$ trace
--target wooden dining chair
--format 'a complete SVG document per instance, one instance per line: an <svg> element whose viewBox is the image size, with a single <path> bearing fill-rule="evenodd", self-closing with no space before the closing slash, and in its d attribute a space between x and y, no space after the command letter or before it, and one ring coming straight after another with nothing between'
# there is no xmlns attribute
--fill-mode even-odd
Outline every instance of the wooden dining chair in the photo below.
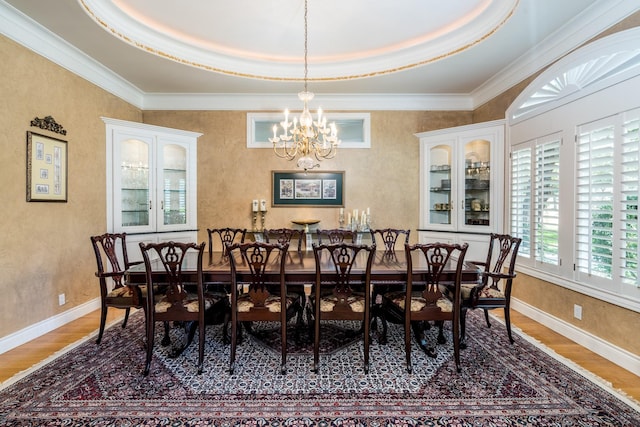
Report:
<svg viewBox="0 0 640 427"><path fill-rule="evenodd" d="M226 305L226 295L205 293L203 279L202 267L205 244L167 242L154 244L139 243L141 249L145 266L148 293L147 304L147 325L146 329L147 341L146 361L143 373L148 376L153 355L155 328L155 323L159 321L166 322L178 322L185 326L187 337L183 346L177 349L175 353L180 353L191 341L197 327L198 333L198 362L197 371L199 375L203 370L205 335L205 312L209 310L224 310ZM196 283L186 281L182 272L190 252L194 253L196 257ZM153 262L160 263L162 274L153 271ZM154 293L163 288L164 292L157 299Z"/></svg>
<svg viewBox="0 0 640 427"><path fill-rule="evenodd" d="M217 245L218 250L225 254L226 252L226 244L241 243L245 241L247 230L240 228L230 228L215 228L207 229L209 244L209 251L210 257Z"/></svg>
<svg viewBox="0 0 640 427"><path fill-rule="evenodd" d="M289 293L285 281L285 259L289 244L257 242L250 243L238 243L228 246L231 275L231 324L230 373L234 373L238 332L241 322L271 321L280 323L281 337L281 373L286 374L287 336L288 321L297 315L298 329L302 319L303 295ZM279 271L277 283L269 282L266 276L267 271L274 268ZM247 289L241 293L243 285L247 285Z"/></svg>
<svg viewBox="0 0 640 427"><path fill-rule="evenodd" d="M390 283L387 281L378 284L375 280L372 284L373 301L371 326L374 331L378 331L378 320L381 324L382 330L378 335L378 342L381 344L386 344L387 338L388 321L402 324L403 319L393 317L394 313L385 313L382 303L382 295L393 289L400 287L405 288L405 282ZM388 260L395 260L397 251L404 251L404 246L409 243L410 233L410 229L386 228L372 229L370 231L372 242L382 252L382 256Z"/></svg>
<svg viewBox="0 0 640 427"><path fill-rule="evenodd" d="M388 255L392 255L397 250L404 251L404 245L409 243L410 229L384 228L382 229L371 229L370 232L373 244L375 244L378 248L383 250Z"/></svg>
<svg viewBox="0 0 640 427"><path fill-rule="evenodd" d="M131 308L139 308L146 309L146 286L129 286L125 281L125 272L132 266L142 262L129 262L126 244L126 233L107 233L90 237L97 264L97 269L95 276L99 278L101 304L100 325L96 343L100 344L103 337L108 309L110 307L126 310L122 328L126 328Z"/></svg>
<svg viewBox="0 0 640 427"><path fill-rule="evenodd" d="M480 286L463 286L462 325L462 332L463 341L466 336L466 313L468 309L483 309L487 327L491 327L488 310L500 308L504 309L504 315L507 332L510 343L514 343L511 330L510 311L510 301L512 290L513 280L516 276L515 265L518 252L522 239L506 234L491 233L490 240L486 261L469 261L483 268L482 269Z"/></svg>
<svg viewBox="0 0 640 427"><path fill-rule="evenodd" d="M302 242L305 238L305 234L303 230L286 228L279 228L277 229L265 229L263 233L264 237L266 243L278 243L282 245L287 244L290 249L294 249L301 253L302 247Z"/></svg>
<svg viewBox="0 0 640 427"><path fill-rule="evenodd" d="M383 303L385 310L396 313L404 319L405 348L407 371L412 373L411 352L411 343L412 322L445 321L452 321L452 331L455 363L457 371L461 372L460 359L460 325L462 268L468 245L436 243L425 244L405 245L405 250L407 262L407 281L405 291L392 291L383 295ZM452 284L442 282L443 271L449 268L451 262L455 268L455 277ZM414 264L425 264L427 272L414 276ZM428 349L426 353L433 357L437 356L434 348ZM446 298L447 289L451 289L452 299Z"/></svg>
<svg viewBox="0 0 640 427"><path fill-rule="evenodd" d="M370 279L372 262L376 246L357 245L350 243L327 244L313 245L316 270L316 277L314 291L311 296L310 307L314 321L314 352L313 371L319 374L319 349L321 337L320 323L324 320L341 320L360 321L363 326L364 364L365 373L369 372L369 358L370 336L369 332L371 287ZM366 254L364 270L353 270L354 264L358 261L363 262L362 253Z"/></svg>
<svg viewBox="0 0 640 427"><path fill-rule="evenodd" d="M341 229L317 229L316 233L318 245L323 244L323 238L325 244L330 243L328 244L343 243L355 243L357 233L351 230Z"/></svg>

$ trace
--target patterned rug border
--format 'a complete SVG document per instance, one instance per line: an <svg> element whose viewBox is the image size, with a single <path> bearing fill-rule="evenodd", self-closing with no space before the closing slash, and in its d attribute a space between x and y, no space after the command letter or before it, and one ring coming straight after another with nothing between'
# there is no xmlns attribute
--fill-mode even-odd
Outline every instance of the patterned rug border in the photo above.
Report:
<svg viewBox="0 0 640 427"><path fill-rule="evenodd" d="M589 383L596 386L619 400L627 405L635 411L640 413L640 404L620 390L614 389L610 383L581 367L574 362L562 356L539 341L528 335L518 328L514 328L514 332L525 341L535 348L541 351L572 371L584 379ZM28 376L32 373L42 368L94 338L97 334L97 329L83 338L69 345L53 354L48 358L17 374L8 380L0 384L0 391L12 385ZM302 414L295 410L291 413L291 408L281 404L286 403L279 399L270 402L269 407L268 414L261 411L254 411L255 416L254 421L261 419L261 413L277 425L288 425L280 423L295 417L299 422L305 418L299 418ZM425 412L426 407L420 405L424 405L425 401L411 403L405 400L405 410L396 420L403 419L415 422L419 422L419 420L430 421L429 412ZM357 413L371 412L370 405L373 403L363 395L353 401L350 407L356 411L353 415L358 416ZM476 413L475 421L490 420L494 421L501 418L501 412L499 408L487 411L486 406L483 411ZM338 409L338 412L331 414L325 413L324 416L329 416L326 421L334 421L325 423L325 425L340 425L334 423L340 419L346 422L352 421L348 414ZM189 401L181 402L180 405L190 406L198 413L198 402L191 400ZM135 417L144 416L137 420L142 423L138 425L147 425L144 414L129 413L129 415ZM454 418L464 415L454 410L448 414ZM504 320L498 317L492 316L492 319L504 326ZM229 396L232 400L223 402L219 401L219 404L233 405L233 396ZM109 328L113 327L123 319L116 319L109 324ZM541 417L539 421L545 418L546 411L539 411L537 416ZM346 395L341 398L343 403L346 401L352 401L351 397ZM192 425L188 418L179 417L184 421L184 425ZM392 420L388 420L384 425L397 425L388 423ZM153 402L147 402L144 404L153 406ZM294 425L317 425L303 423ZM481 424L459 424L462 425L483 425ZM529 418L529 422L535 422L533 418ZM109 401L110 405L118 401ZM245 402L248 406L252 406L250 402ZM66 410L73 410L73 405ZM467 423L471 419L465 418ZM320 422L320 419L315 419L316 422ZM234 425L245 425L236 423ZM377 404L374 399L373 404ZM66 411L61 411L60 415ZM377 419L376 423L382 419ZM521 413L525 416L526 412ZM550 411L547 415L551 415ZM412 401L415 399L408 399Z"/></svg>
<svg viewBox="0 0 640 427"><path fill-rule="evenodd" d="M623 390L613 387L612 383L581 366L572 360L560 354L540 341L524 332L519 328L512 324L512 331L517 333L519 337L524 339L537 348L583 377L603 390L612 394L635 409L636 411L640 412L640 402L628 394ZM505 320L490 313L491 319L505 325Z"/></svg>

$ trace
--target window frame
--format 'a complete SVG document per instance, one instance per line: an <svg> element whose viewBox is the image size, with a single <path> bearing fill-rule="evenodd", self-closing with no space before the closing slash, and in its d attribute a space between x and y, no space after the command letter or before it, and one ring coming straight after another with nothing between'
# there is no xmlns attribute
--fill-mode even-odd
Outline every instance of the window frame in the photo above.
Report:
<svg viewBox="0 0 640 427"><path fill-rule="evenodd" d="M367 149L371 147L371 124L370 113L357 112L355 113L334 113L328 112L324 114L327 119L327 123L336 122L345 122L347 125L361 127L360 134L361 138L350 140L342 140L339 146L340 149L352 149L356 148L363 149ZM268 126L269 130L274 125L283 121L283 112L272 112L267 113L257 112L253 113L247 113L247 148L266 148L273 149L273 143L261 140L262 138L256 136L257 134L256 129L261 126ZM338 132L338 138L341 139L340 132ZM293 115L299 112L292 112Z"/></svg>

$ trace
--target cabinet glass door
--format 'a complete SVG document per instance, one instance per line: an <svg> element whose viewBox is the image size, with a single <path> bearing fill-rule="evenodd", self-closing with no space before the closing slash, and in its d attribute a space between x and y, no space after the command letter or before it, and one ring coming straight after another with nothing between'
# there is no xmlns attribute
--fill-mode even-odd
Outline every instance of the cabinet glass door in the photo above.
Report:
<svg viewBox="0 0 640 427"><path fill-rule="evenodd" d="M429 164L427 165L429 172L429 195L428 200L429 222L432 225L452 225L452 217L451 213L453 208L452 193L452 145L441 144L431 147L429 151Z"/></svg>
<svg viewBox="0 0 640 427"><path fill-rule="evenodd" d="M150 143L133 138L129 138L121 140L120 145L121 174L120 178L121 192L120 203L121 227L125 228L130 227L147 227L151 225L150 211L151 207L150 191L151 185L151 176L149 172L150 150Z"/></svg>
<svg viewBox="0 0 640 427"><path fill-rule="evenodd" d="M164 226L181 225L187 224L187 154L187 150L184 146L176 144L162 144L162 176L160 177L161 193L161 207Z"/></svg>
<svg viewBox="0 0 640 427"><path fill-rule="evenodd" d="M485 227L490 226L490 212L491 208L490 191L491 182L490 177L491 157L490 159L491 147L490 141L483 139L474 139L464 144L464 156L465 160L464 171L464 219L463 223L465 227Z"/></svg>

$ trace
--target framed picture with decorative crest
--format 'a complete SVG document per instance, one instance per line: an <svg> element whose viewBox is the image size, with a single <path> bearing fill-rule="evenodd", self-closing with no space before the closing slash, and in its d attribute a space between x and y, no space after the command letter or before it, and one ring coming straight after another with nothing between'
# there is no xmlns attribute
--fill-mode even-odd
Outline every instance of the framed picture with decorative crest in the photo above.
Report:
<svg viewBox="0 0 640 427"><path fill-rule="evenodd" d="M68 191L67 184L67 141L27 131L27 193L26 197L28 202L67 202L67 195Z"/></svg>

